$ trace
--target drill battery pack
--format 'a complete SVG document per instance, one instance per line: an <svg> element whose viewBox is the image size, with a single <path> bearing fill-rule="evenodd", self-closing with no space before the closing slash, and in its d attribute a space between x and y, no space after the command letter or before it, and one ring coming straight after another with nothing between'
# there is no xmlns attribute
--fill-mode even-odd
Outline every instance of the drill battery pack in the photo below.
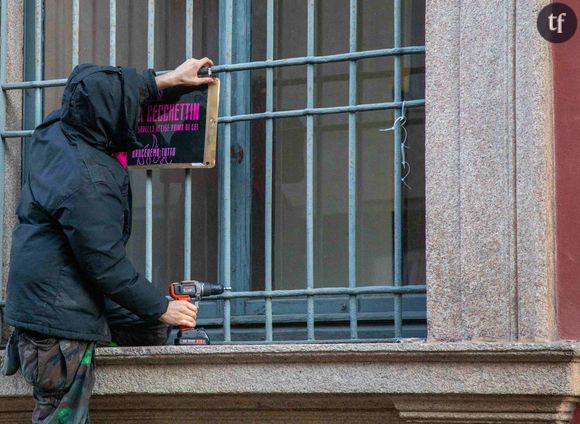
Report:
<svg viewBox="0 0 580 424"><path fill-rule="evenodd" d="M175 339L175 345L210 345L210 340L206 332L203 328L190 328L192 329L179 330Z"/></svg>

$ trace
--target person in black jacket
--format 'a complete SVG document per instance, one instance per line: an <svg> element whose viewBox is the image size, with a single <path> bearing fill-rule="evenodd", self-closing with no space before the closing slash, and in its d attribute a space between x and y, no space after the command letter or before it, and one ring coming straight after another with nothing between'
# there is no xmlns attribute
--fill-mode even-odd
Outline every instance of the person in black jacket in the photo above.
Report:
<svg viewBox="0 0 580 424"><path fill-rule="evenodd" d="M139 74L132 68L85 64L75 67L67 82L60 109L53 112L36 129L30 142L27 172L17 210L18 222L13 231L5 320L15 328L7 346L4 374L11 375L19 368L28 382L34 386L35 409L32 422L88 422L88 402L94 382L94 350L96 342L110 342L112 328L144 328L155 335L143 344L164 344L167 324L195 327L197 307L185 301L169 301L164 294L137 272L126 255L125 246L131 233L131 191L127 171L112 155L141 147L135 137L140 105L158 96L158 90L178 85L196 85L213 83L212 78L198 78L200 67L214 65L209 58L199 60L190 59L171 72L157 77L152 69Z"/></svg>

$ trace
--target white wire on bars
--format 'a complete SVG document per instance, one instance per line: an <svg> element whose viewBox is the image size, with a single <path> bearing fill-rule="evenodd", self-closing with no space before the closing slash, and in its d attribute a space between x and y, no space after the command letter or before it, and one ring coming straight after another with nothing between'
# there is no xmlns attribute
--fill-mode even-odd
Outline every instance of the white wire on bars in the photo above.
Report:
<svg viewBox="0 0 580 424"><path fill-rule="evenodd" d="M406 112L405 105L405 101L402 101L401 114L393 123L392 127L382 129L378 130L382 132L390 131L394 131L398 125L404 133L403 140L401 143L401 164L406 173L401 177L401 181L408 189L412 189L411 188L406 181L411 171L411 167L410 163L406 159L406 155L405 150L410 148L407 144L408 136L408 132L405 126L407 122Z"/></svg>

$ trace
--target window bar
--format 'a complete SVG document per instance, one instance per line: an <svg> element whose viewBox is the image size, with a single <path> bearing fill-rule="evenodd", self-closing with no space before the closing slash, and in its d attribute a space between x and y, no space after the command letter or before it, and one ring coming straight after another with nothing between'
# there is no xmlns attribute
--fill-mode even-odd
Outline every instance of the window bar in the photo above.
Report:
<svg viewBox="0 0 580 424"><path fill-rule="evenodd" d="M43 9L43 0L36 0L35 7L35 79L38 80L42 79L43 60L42 55ZM35 127L42 122L42 88L35 88Z"/></svg>
<svg viewBox="0 0 580 424"><path fill-rule="evenodd" d="M270 292L264 291L227 292L221 295L214 296L213 299L257 298L272 297L289 297L312 296L353 295L376 294L423 294L427 291L425 285L409 285L396 287L385 285L383 286L369 286L352 288L342 287L333 287L310 289L274 290Z"/></svg>
<svg viewBox="0 0 580 424"><path fill-rule="evenodd" d="M19 130L17 131L6 131L2 134L2 138L4 139L11 138L21 138L28 137L32 136L33 132L33 130Z"/></svg>
<svg viewBox="0 0 580 424"><path fill-rule="evenodd" d="M312 115L317 115L380 110L396 109L402 107L402 102L386 102L388 103L365 104L361 104L354 106L344 106L308 109L304 109L284 111L268 112L228 116L220 116L218 119L218 124L223 124L242 121L294 117ZM1 135L5 138L18 138L32 136L33 130L20 130L18 131L6 131ZM405 110L417 107L421 107L425 105L425 99L423 99L405 101Z"/></svg>
<svg viewBox="0 0 580 424"><path fill-rule="evenodd" d="M152 230L153 222L152 217L153 213L152 209L153 205L152 194L152 170L148 169L146 172L145 209L145 277L150 281L152 281L152 264L153 256L152 252L153 234ZM154 39L155 11L155 0L148 0L147 40L147 64L148 68L154 68L154 48L155 44Z"/></svg>
<svg viewBox="0 0 580 424"><path fill-rule="evenodd" d="M348 124L348 156L349 160L348 165L348 207L349 211L348 224L348 252L349 288L356 288L357 265L356 254L357 256L356 243L357 238L356 227L357 207L356 203L357 197L357 171L356 112L350 112ZM357 49L357 4L358 0L350 0L350 52L355 52ZM354 106L357 102L357 63L353 59L349 64L349 105ZM351 339L358 339L357 307L357 296L349 296L350 328L350 335Z"/></svg>
<svg viewBox="0 0 580 424"><path fill-rule="evenodd" d="M402 108L402 102L384 102L386 103L362 104L351 106L342 106L315 108L311 109L309 108L303 109L258 113L227 116L223 116L219 118L219 123L228 123L241 121L267 119L270 118L283 118L316 115L368 111ZM405 109L422 106L425 104L424 99L405 101Z"/></svg>
<svg viewBox="0 0 580 424"><path fill-rule="evenodd" d="M231 161L230 157L231 141L231 123L225 123L224 128L223 156L222 160L223 164L223 236L224 244L222 253L223 257L222 263L223 267L222 276L226 294L231 291L231 197ZM233 29L233 7L232 0L225 0L225 42L223 59L225 63L232 63ZM223 112L226 116L230 116L232 111L231 90L231 74L226 72L223 78L224 107ZM231 303L229 299L224 299L224 342L231 342Z"/></svg>
<svg viewBox="0 0 580 424"><path fill-rule="evenodd" d="M191 225L192 203L192 174L191 169L185 169L184 190L184 228L183 251L184 260L183 265L183 271L184 279L187 280L191 279L191 244L192 230ZM185 53L186 59L193 58L193 0L187 0L186 7L186 34Z"/></svg>
<svg viewBox="0 0 580 424"><path fill-rule="evenodd" d="M6 82L7 37L7 0L1 0L0 7L0 84ZM5 174L4 170L5 154L5 140L3 136L0 140L0 188L2 188L0 191L0 241L3 240L4 230L3 226L4 218L4 186ZM6 125L6 91L0 92L0 133L4 133ZM0 307L4 306L4 292L3 255L0 255Z"/></svg>
<svg viewBox="0 0 580 424"><path fill-rule="evenodd" d="M314 289L314 210L313 180L314 166L314 119L313 115L307 115L306 154L306 168L307 172L306 191L306 263L307 267L306 276L306 283L307 289ZM314 0L308 0L307 35L307 56L314 56ZM310 294L307 298L307 340L315 340L314 327L314 297ZM314 64L307 64L307 108L314 108Z"/></svg>
<svg viewBox="0 0 580 424"><path fill-rule="evenodd" d="M259 69L306 65L311 63L314 64L322 64L381 57L389 57L399 55L425 54L425 46L410 46L406 47L362 51L351 53L345 53L329 55L308 57L297 57L273 60L269 61L259 61L217 65L212 67L212 73L218 73ZM51 80L23 81L7 83L2 85L3 89L7 90L62 86L66 84L67 79L53 79ZM158 76L169 71L158 71Z"/></svg>
<svg viewBox="0 0 580 424"><path fill-rule="evenodd" d="M279 59L271 61L258 61L242 63L229 64L225 64L212 67L214 73L220 72L248 70L262 68L272 68L313 64L322 64L379 57L416 54L425 54L425 46L410 46L406 47L384 49L363 51L351 53L345 53L317 56L308 55L303 57L296 57Z"/></svg>
<svg viewBox="0 0 580 424"><path fill-rule="evenodd" d="M72 68L79 64L79 0L72 0Z"/></svg>
<svg viewBox="0 0 580 424"><path fill-rule="evenodd" d="M394 137L394 153L393 157L394 175L394 286L398 287L402 286L402 269L403 265L402 252L402 184L401 180L402 176L401 151L401 127L400 123L397 119L401 116L401 109L397 108L394 111L395 128ZM401 102L402 96L402 56L394 56L394 102ZM394 294L394 316L395 338L402 338L402 296L399 294ZM394 48L401 47L401 0L394 0Z"/></svg>
<svg viewBox="0 0 580 424"><path fill-rule="evenodd" d="M273 195L273 119L269 117L266 121L265 158L265 291L272 291L272 270L273 248L272 244L273 232L273 203L272 199ZM267 5L267 41L266 60L273 60L274 48L274 0L268 0ZM273 342L273 320L272 297L265 297L265 306L266 342ZM266 68L266 112L273 112L273 92L274 88L273 81L273 68Z"/></svg>
<svg viewBox="0 0 580 424"><path fill-rule="evenodd" d="M116 0L109 0L109 63L112 67L116 65L116 24L117 26L116 19Z"/></svg>

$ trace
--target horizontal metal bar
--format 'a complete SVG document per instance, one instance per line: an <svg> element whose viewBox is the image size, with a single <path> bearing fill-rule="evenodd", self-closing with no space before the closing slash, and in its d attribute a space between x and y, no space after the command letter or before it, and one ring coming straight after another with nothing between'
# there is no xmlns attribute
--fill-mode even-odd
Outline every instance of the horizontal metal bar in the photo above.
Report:
<svg viewBox="0 0 580 424"><path fill-rule="evenodd" d="M243 344L251 345L274 344L322 344L351 343L401 343L404 339L396 338L374 339L362 339L344 339L322 340L287 340L265 341L264 340L258 341L230 341L226 342L216 341L212 341L212 344L217 345L245 345ZM411 339L418 342L425 341L424 339Z"/></svg>
<svg viewBox="0 0 580 424"><path fill-rule="evenodd" d="M284 111L266 112L251 114L228 116L223 116L218 118L218 123L228 123L240 121L256 120L276 118L283 118L313 115L319 115L340 113L353 112L360 112L378 110L396 109L402 107L402 102L386 102L384 103L362 104L354 106L341 106L321 108L309 108ZM418 99L414 100L405 101L405 108L421 107L425 105L425 99Z"/></svg>
<svg viewBox="0 0 580 424"><path fill-rule="evenodd" d="M42 88L63 86L66 85L67 79L63 79L42 80L32 81L16 82L10 83L6 83L1 85L2 90L30 89L35 88Z"/></svg>
<svg viewBox="0 0 580 424"><path fill-rule="evenodd" d="M380 57L413 54L421 54L425 53L425 46L413 46L406 47L365 51L322 56L308 56L282 59L219 65L211 67L212 74L217 73L240 71L257 69L304 65L311 64L319 64L357 60ZM66 85L67 78L49 80L6 83L1 85L2 90L9 90L54 87ZM169 70L157 71L158 76L168 72Z"/></svg>
<svg viewBox="0 0 580 424"><path fill-rule="evenodd" d="M346 295L381 294L421 294L426 292L426 285L408 285L399 287L389 286L376 286L349 288L321 288L309 289L287 290L259 291L231 292L224 292L223 294L207 298L208 300L219 299L248 298L269 298L288 297L311 296Z"/></svg>
<svg viewBox="0 0 580 424"><path fill-rule="evenodd" d="M267 319L265 315L232 315L231 320L231 324L236 325L250 325L263 326ZM348 311L343 313L318 313L314 314L317 321L327 323L333 323L340 322L345 324L349 322L350 315ZM304 325L307 321L304 314L275 314L271 317L274 324L294 324L299 323ZM391 310L386 312L358 313L358 321L362 322L375 321L394 321L394 314ZM223 325L223 318L218 317L216 318L200 318L196 321L199 326L206 327L214 326L218 327ZM403 319L408 322L413 321L425 322L425 311L421 313L417 312L405 313ZM199 307L203 309L203 304Z"/></svg>
<svg viewBox="0 0 580 424"><path fill-rule="evenodd" d="M361 104L354 106L341 106L322 108L310 108L295 110L268 112L220 117L217 123L228 123L240 121L283 118L312 115L317 115L341 113L352 112L363 112L368 111L394 109L401 108L403 102L387 102L385 103ZM28 137L33 134L33 130L24 130L20 131L6 131L0 135L3 138L13 138ZM405 108L421 107L425 105L425 99L419 99L415 100L405 101Z"/></svg>
<svg viewBox="0 0 580 424"><path fill-rule="evenodd" d="M212 66L211 69L212 74L227 72L241 71L257 69L314 64L321 64L357 60L380 57L405 55L414 54L425 54L425 46L410 46L407 47L383 49L321 56L308 56L271 60L258 61L242 63L228 64Z"/></svg>
<svg viewBox="0 0 580 424"><path fill-rule="evenodd" d="M14 138L29 137L33 135L34 130L20 130L16 131L7 131L1 134L0 135L3 139L10 138Z"/></svg>

